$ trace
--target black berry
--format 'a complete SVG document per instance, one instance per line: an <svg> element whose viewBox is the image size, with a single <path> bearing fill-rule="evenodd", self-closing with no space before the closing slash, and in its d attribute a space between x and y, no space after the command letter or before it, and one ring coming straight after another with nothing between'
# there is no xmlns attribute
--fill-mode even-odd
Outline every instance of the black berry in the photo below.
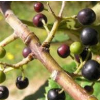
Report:
<svg viewBox="0 0 100 100"><path fill-rule="evenodd" d="M98 80L100 76L100 66L98 62L94 60L90 60L86 62L83 66L82 71L82 75L87 79L93 81Z"/></svg>
<svg viewBox="0 0 100 100"><path fill-rule="evenodd" d="M95 29L91 28L87 28L83 29L80 36L81 40L84 45L94 45L98 43L98 33Z"/></svg>
<svg viewBox="0 0 100 100"><path fill-rule="evenodd" d="M9 92L8 88L4 86L0 86L0 100L3 99L4 99L8 98L9 94Z"/></svg>
<svg viewBox="0 0 100 100"><path fill-rule="evenodd" d="M90 86L87 85L83 88L88 92L86 93L93 94L94 89L92 88L94 87Z"/></svg>
<svg viewBox="0 0 100 100"><path fill-rule="evenodd" d="M60 93L61 89L57 88L52 88L54 89L49 90L47 96L48 100L65 100L65 95L64 91Z"/></svg>
<svg viewBox="0 0 100 100"><path fill-rule="evenodd" d="M23 57L25 58L32 52L30 48L29 47L25 47L22 52Z"/></svg>
<svg viewBox="0 0 100 100"><path fill-rule="evenodd" d="M83 61L85 60L88 54L88 50L89 49L85 48L80 55ZM92 58L92 54L91 51L87 59L88 60L90 60Z"/></svg>
<svg viewBox="0 0 100 100"><path fill-rule="evenodd" d="M58 55L63 58L67 58L65 57L69 56L70 52L69 46L65 44L64 44L60 46L57 50Z"/></svg>
<svg viewBox="0 0 100 100"><path fill-rule="evenodd" d="M22 76L19 76L18 78L17 76L16 85L18 89L23 89L27 87L29 83L28 77L27 79L25 76L23 80Z"/></svg>
<svg viewBox="0 0 100 100"><path fill-rule="evenodd" d="M45 22L46 24L47 22L47 17L43 14L40 13L36 15L33 17L33 24L37 27L43 27L42 18Z"/></svg>
<svg viewBox="0 0 100 100"><path fill-rule="evenodd" d="M44 10L44 5L40 2L38 2L34 4L34 8L36 12L40 12Z"/></svg>
<svg viewBox="0 0 100 100"><path fill-rule="evenodd" d="M96 15L94 11L92 10L93 9L87 8L82 10L78 13L77 18L80 24L81 23L83 25L88 25L92 24L95 20L96 19Z"/></svg>

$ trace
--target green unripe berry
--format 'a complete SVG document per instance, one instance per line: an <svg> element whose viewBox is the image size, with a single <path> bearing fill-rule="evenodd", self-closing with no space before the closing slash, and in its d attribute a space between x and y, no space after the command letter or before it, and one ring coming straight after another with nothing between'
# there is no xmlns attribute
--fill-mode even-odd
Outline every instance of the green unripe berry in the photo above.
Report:
<svg viewBox="0 0 100 100"><path fill-rule="evenodd" d="M71 53L76 54L80 54L83 50L83 45L79 42L75 42L70 45L70 49Z"/></svg>
<svg viewBox="0 0 100 100"><path fill-rule="evenodd" d="M3 58L5 55L6 54L6 50L2 47L0 45L0 58Z"/></svg>
<svg viewBox="0 0 100 100"><path fill-rule="evenodd" d="M2 71L0 71L0 83L2 83L6 80L6 76L4 72Z"/></svg>

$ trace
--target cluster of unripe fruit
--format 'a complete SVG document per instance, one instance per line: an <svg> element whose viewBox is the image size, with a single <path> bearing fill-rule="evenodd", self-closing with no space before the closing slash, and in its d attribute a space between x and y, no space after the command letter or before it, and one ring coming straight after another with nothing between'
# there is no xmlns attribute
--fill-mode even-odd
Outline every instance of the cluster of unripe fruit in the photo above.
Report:
<svg viewBox="0 0 100 100"><path fill-rule="evenodd" d="M100 65L97 61L93 60L91 60L92 56L92 54L89 50L89 47L98 43L98 33L95 29L91 28L88 27L83 29L80 35L80 38L81 42L75 42L70 45L70 46L66 44L62 44L58 49L57 52L60 57L65 58L72 54L73 54L75 59L79 64L80 62L80 56L82 59L82 61L85 61L86 59L86 63L83 66L81 71L83 76L84 77L89 80L91 81L95 81L99 79L100 75ZM92 24L95 20L96 19L96 15L94 11L91 9L87 8L80 11L77 16L77 20L78 20L80 24L84 25L88 25ZM47 17L43 14L39 12L43 11L45 9L43 4L39 2L38 2L34 4L34 10L39 13L33 17L33 24L37 27L43 27L43 23L42 20L44 20L46 24L47 22ZM54 88L50 90L49 89L47 96L48 100L65 100L65 92L58 88ZM16 80L16 85L18 89L23 89L27 87L29 83L29 81L27 77L22 76L18 76ZM6 99L8 97L9 93L9 92L8 88L4 86L0 86L0 99ZM22 54L24 57L25 59L31 52L30 48L26 47L23 51ZM0 83L4 82L6 78L6 76L4 72L2 71L0 71ZM3 47L0 47L0 56L1 58L5 56L6 52L4 48L3 50ZM92 90L94 89L90 86L85 86L84 89L88 92L94 91Z"/></svg>

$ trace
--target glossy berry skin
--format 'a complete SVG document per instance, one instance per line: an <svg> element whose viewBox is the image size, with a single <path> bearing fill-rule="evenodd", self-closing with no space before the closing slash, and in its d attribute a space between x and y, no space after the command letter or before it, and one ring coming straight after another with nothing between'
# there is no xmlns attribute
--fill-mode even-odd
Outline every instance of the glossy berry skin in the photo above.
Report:
<svg viewBox="0 0 100 100"><path fill-rule="evenodd" d="M98 33L95 29L91 28L86 28L84 29L83 29L80 36L81 40L84 45L91 45L89 46L94 45L98 43Z"/></svg>
<svg viewBox="0 0 100 100"><path fill-rule="evenodd" d="M36 12L40 12L44 10L44 5L40 2L38 2L34 4L34 9Z"/></svg>
<svg viewBox="0 0 100 100"><path fill-rule="evenodd" d="M92 86L89 86L87 85L83 88L88 92L86 93L93 94L94 90Z"/></svg>
<svg viewBox="0 0 100 100"><path fill-rule="evenodd" d="M43 27L43 24L41 20L43 19L45 22L46 24L47 22L47 18L44 14L40 13L36 15L33 17L33 24L37 27Z"/></svg>
<svg viewBox="0 0 100 100"><path fill-rule="evenodd" d="M54 88L50 90L49 89L47 96L48 100L65 100L65 95L64 90L62 93L58 93L62 90L58 88Z"/></svg>
<svg viewBox="0 0 100 100"><path fill-rule="evenodd" d="M62 44L57 50L58 55L63 58L65 58L69 56L70 52L69 46L65 44Z"/></svg>
<svg viewBox="0 0 100 100"><path fill-rule="evenodd" d="M82 75L87 79L91 81L95 81L99 79L100 75L100 65L97 61L93 60L90 60L86 62L83 66L82 71Z"/></svg>
<svg viewBox="0 0 100 100"><path fill-rule="evenodd" d="M30 48L29 47L25 47L22 52L23 57L25 58L32 52Z"/></svg>
<svg viewBox="0 0 100 100"><path fill-rule="evenodd" d="M88 54L88 50L89 49L85 48L80 55L82 59L83 62L86 58ZM87 60L90 60L92 57L92 53L90 51L90 53Z"/></svg>
<svg viewBox="0 0 100 100"><path fill-rule="evenodd" d="M2 47L0 45L0 58L3 58L6 54L6 50Z"/></svg>
<svg viewBox="0 0 100 100"><path fill-rule="evenodd" d="M4 99L8 98L9 94L9 92L8 88L4 86L0 86L0 100L3 99Z"/></svg>
<svg viewBox="0 0 100 100"><path fill-rule="evenodd" d="M70 52L74 54L80 54L81 53L83 49L83 45L79 42L73 42L70 46Z"/></svg>
<svg viewBox="0 0 100 100"><path fill-rule="evenodd" d="M93 23L96 19L96 15L94 11L92 9L88 8L82 10L78 13L77 18L80 24L85 25L89 25Z"/></svg>
<svg viewBox="0 0 100 100"><path fill-rule="evenodd" d="M20 89L24 89L29 85L29 81L28 78L24 77L24 78L23 80L22 76L18 76L20 77L17 77L16 84L17 88Z"/></svg>
<svg viewBox="0 0 100 100"><path fill-rule="evenodd" d="M6 80L6 76L4 72L2 71L0 71L0 83L2 83Z"/></svg>

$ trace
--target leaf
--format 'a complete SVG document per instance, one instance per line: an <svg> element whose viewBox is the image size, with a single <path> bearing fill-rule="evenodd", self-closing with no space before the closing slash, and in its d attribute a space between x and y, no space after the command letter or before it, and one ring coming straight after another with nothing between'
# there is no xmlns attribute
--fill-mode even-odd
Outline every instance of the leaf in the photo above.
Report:
<svg viewBox="0 0 100 100"><path fill-rule="evenodd" d="M57 33L53 39L53 42L58 41L58 42L62 42L68 40L69 38L69 36L68 35L63 33L59 33L58 35Z"/></svg>
<svg viewBox="0 0 100 100"><path fill-rule="evenodd" d="M71 73L75 71L76 67L76 63L74 62L70 62L72 63L62 66L62 68L66 71L67 71Z"/></svg>
<svg viewBox="0 0 100 100"><path fill-rule="evenodd" d="M47 94L49 90L53 88L59 88L60 87L54 80L50 79L48 81L48 86L45 88L46 92Z"/></svg>

